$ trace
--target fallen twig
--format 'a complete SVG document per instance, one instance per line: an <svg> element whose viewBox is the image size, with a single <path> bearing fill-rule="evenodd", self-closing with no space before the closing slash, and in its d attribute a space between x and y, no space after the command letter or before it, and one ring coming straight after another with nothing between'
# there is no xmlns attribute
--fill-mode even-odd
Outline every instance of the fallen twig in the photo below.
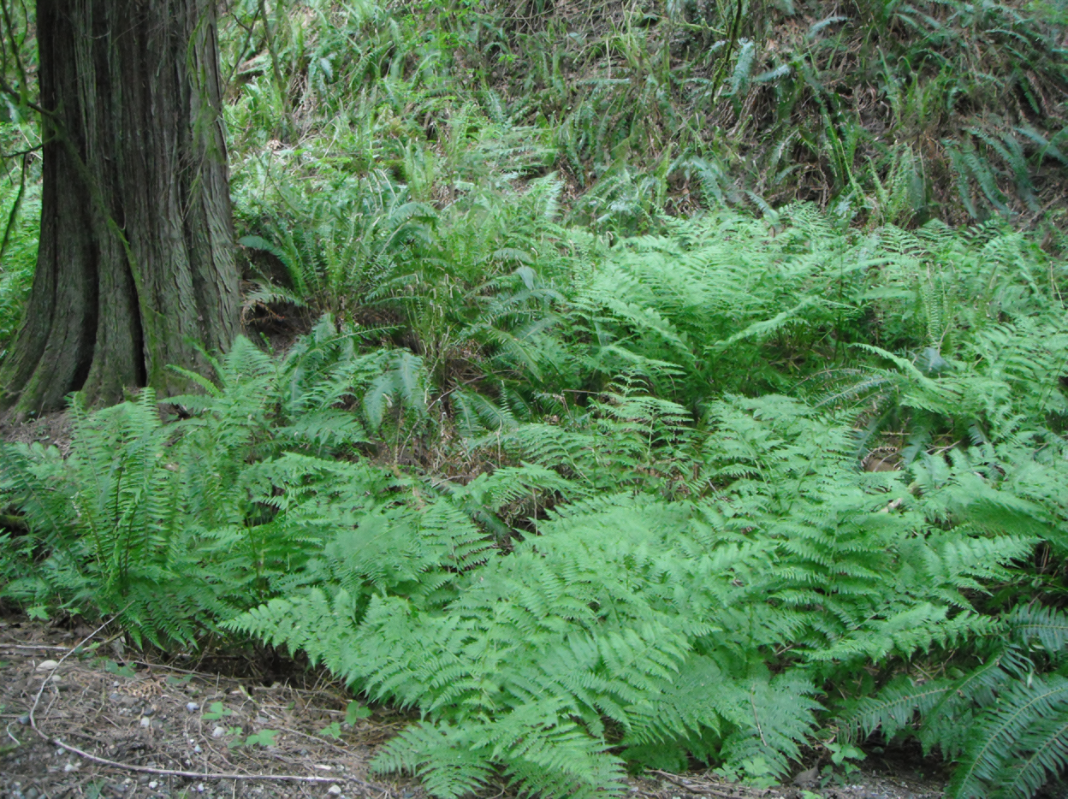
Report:
<svg viewBox="0 0 1068 799"><path fill-rule="evenodd" d="M78 648L81 644L76 645L73 648L69 647L49 645L23 645L0 643L0 648L6 649L27 650L39 650L52 651L73 652L73 650Z"/></svg>
<svg viewBox="0 0 1068 799"><path fill-rule="evenodd" d="M673 774L663 771L650 768L649 772L660 776L692 793L704 794L721 797L724 799L740 799L740 795L735 793L729 793L706 786L700 785L696 785Z"/></svg>
<svg viewBox="0 0 1068 799"><path fill-rule="evenodd" d="M94 755L59 739L46 734L38 727L35 714L44 691L50 680L46 676L36 694L28 715L30 726L38 736L54 745L95 763L128 771L165 776L171 776L201 780L250 780L319 783L353 782L374 790L386 790L381 787L360 779L352 775L339 773L328 777L296 775L260 774L246 774L219 772L207 772L189 771L136 765L112 760ZM59 660L53 670L58 669L65 659L79 649L113 621L114 617L105 622Z"/></svg>

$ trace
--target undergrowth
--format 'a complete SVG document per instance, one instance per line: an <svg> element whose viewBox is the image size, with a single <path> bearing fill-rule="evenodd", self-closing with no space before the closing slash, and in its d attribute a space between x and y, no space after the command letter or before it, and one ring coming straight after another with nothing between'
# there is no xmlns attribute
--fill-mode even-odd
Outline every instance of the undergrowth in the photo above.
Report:
<svg viewBox="0 0 1068 799"><path fill-rule="evenodd" d="M1065 10L1062 3L856 2L843 6L824 2L577 2L560 11L522 3L305 2L298 7L241 0L223 18L223 48L232 76L229 113L239 161L292 155L303 162L292 178L323 162L357 176L382 173L411 191L412 199L441 206L487 187L514 190L508 183L557 172L569 187L569 220L619 235L650 228L664 206L683 213L700 206L752 204L762 210L795 201L815 202L846 220L914 225L936 218L955 223L1001 216L1025 225L1044 225L1054 239L1064 200L1066 107Z"/></svg>
<svg viewBox="0 0 1068 799"><path fill-rule="evenodd" d="M0 360L13 341L31 285L36 262L40 204L40 186L35 163L28 154L22 160L22 164L0 178L0 277ZM17 126L0 124L0 143L6 145L20 140L22 133Z"/></svg>
<svg viewBox="0 0 1068 799"><path fill-rule="evenodd" d="M321 662L356 692L417 710L422 719L378 751L376 769L417 773L434 796L463 796L502 772L519 790L552 797L621 791L628 768L682 769L701 761L730 776L765 784L783 779L809 746L856 753L857 736L914 734L958 764L950 795L977 796L997 785L1009 796L1029 796L1064 767L1062 606L1066 520L1068 316L1059 295L1065 268L1023 237L992 224L957 234L940 225L853 231L811 208L797 205L761 222L729 211L663 225L663 232L605 246L564 227L543 228L574 247L551 255L581 261L569 274L511 264L445 310L435 339L326 317L277 359L242 340L199 381L204 393L157 403L152 394L93 415L74 403L71 457L37 446L5 445L0 462L0 493L17 514L0 561L4 596L40 614L115 614L139 644L196 646L210 636L250 635ZM445 334L476 352L446 364ZM410 294L385 294L397 314L420 308ZM180 418L163 425L157 407Z"/></svg>

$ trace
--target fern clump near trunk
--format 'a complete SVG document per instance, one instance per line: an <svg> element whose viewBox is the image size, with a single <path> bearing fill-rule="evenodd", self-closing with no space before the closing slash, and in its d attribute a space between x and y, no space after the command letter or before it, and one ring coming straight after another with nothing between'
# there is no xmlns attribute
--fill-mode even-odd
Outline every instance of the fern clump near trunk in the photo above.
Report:
<svg viewBox="0 0 1068 799"><path fill-rule="evenodd" d="M396 355L386 350L358 354L352 334L338 334L331 319L325 319L279 363L242 338L225 357L213 360L216 382L191 373L186 375L205 389L203 394L169 398L165 408L180 406L187 419L164 425L154 392L145 389L136 400L90 414L76 394L69 408L73 424L70 456L64 459L54 447L0 444L0 500L18 510L19 533L12 550L0 554L0 574L11 575L0 588L0 595L43 613L54 612L116 617L137 644L194 646L224 620L305 580L308 560L321 551L328 532L351 521L349 514L366 505L367 497L389 492L398 478L381 468L326 458L367 442L366 427L379 423L387 401L402 407L411 400L395 384ZM359 408L357 394L371 395L374 387L381 407ZM422 379L417 364L411 380Z"/></svg>
<svg viewBox="0 0 1068 799"><path fill-rule="evenodd" d="M223 611L224 603L219 586L208 585L196 551L197 536L184 525L187 494L169 458L153 392L145 389L138 401L89 415L76 396L70 408L73 425L71 456L64 461L55 449L5 445L0 471L4 489L20 506L33 543L47 554L47 559L35 569L30 559L25 564L27 576L14 580L2 589L5 596L30 605L45 606L59 596L66 612L115 614L139 644L144 638L160 646L165 641L190 642Z"/></svg>

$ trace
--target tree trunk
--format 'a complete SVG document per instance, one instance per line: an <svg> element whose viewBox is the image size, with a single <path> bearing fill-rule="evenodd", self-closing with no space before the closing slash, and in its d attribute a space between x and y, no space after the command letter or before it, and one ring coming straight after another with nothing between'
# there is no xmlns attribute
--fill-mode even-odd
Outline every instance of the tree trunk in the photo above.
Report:
<svg viewBox="0 0 1068 799"><path fill-rule="evenodd" d="M82 390L91 404L121 401L124 389L151 385L164 395L182 389L184 381L166 367L172 364L203 371L206 365L196 348L227 349L236 332L238 298L221 107L221 91L213 0L37 0L37 10L44 159L41 233L37 269L22 329L0 375L0 406L22 413L59 409L69 391Z"/></svg>

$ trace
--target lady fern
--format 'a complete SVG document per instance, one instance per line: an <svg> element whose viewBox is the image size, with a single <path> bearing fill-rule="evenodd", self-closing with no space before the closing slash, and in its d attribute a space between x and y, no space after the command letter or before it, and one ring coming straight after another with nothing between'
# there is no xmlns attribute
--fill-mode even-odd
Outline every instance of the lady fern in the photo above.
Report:
<svg viewBox="0 0 1068 799"><path fill-rule="evenodd" d="M657 709L671 707L669 719L685 716L684 730L737 730L738 746L747 734L759 739L751 718L748 676L742 671L737 688L729 675L737 665L712 642L715 625L706 620L728 590L727 574L702 561L689 565L662 548L692 525L687 508L623 499L542 524L537 542L519 543L508 557L491 548L453 577L453 591L441 591L441 581L428 576L429 589L414 593L403 578L387 596L371 596L363 612L347 590L339 588L334 600L319 592L286 601L277 600L236 620L231 626L301 649L371 695L417 706L432 719L394 742L379 756L378 767L431 773L439 796L455 795L486 777L488 764L500 764L525 789L557 796L586 795L617 786L621 763L606 751L614 735L604 721L610 718L625 734L616 742L623 747L658 741L664 747L680 733ZM793 690L767 693L766 715L782 736L769 745L768 757L780 769L812 726L813 707L802 699L816 690L802 679ZM676 695L674 685L695 657L708 664L707 698L697 704ZM459 764L447 756L460 742L469 753L485 753ZM450 559L456 550L452 545L440 551ZM456 535L455 526L434 535ZM373 523L365 535L375 536Z"/></svg>
<svg viewBox="0 0 1068 799"><path fill-rule="evenodd" d="M621 757L649 764L677 763L688 756L724 761L741 771L783 774L815 729L821 682L849 669L960 642L991 629L973 610L967 594L1026 552L1031 540L1020 533L954 538L940 532L924 505L895 474L868 474L855 469L849 431L793 400L723 401L709 411L711 435L694 436L686 410L653 398L618 395L601 406L600 433L571 444L575 432L542 425L533 451L545 465L522 467L435 499L366 510L323 548L321 587L275 600L236 619L229 626L308 653L362 692L420 709L426 720L388 745L376 762L381 769L417 772L442 796L455 796L483 783L497 766L515 778L520 789L563 797L614 788ZM560 471L556 489L567 498L537 522L537 535L513 539L507 552L492 545L477 507L493 512L502 500L542 484L548 464ZM670 487L642 478L650 457L676 449L678 458L699 458L701 469ZM599 490L602 470L630 489L613 497ZM526 726L511 739L500 730L523 719ZM597 459L616 452L615 473ZM509 487L501 495L487 489L493 481Z"/></svg>

